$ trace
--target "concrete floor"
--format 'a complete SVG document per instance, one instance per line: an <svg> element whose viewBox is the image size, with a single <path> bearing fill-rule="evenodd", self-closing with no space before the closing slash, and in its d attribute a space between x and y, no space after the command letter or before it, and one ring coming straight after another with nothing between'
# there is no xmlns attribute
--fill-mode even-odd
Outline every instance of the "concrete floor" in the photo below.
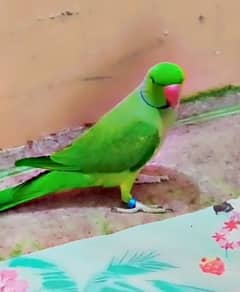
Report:
<svg viewBox="0 0 240 292"><path fill-rule="evenodd" d="M153 161L153 166L147 166L145 173L155 173L169 175L169 182L151 185L144 184L135 186L133 192L136 197L146 203L157 203L176 209L173 214L155 215L139 213L132 215L115 214L110 211L110 207L120 205L119 191L115 189L91 189L62 194L54 195L32 202L0 215L0 254L1 258L17 255L83 238L99 235L108 234L136 225L164 219L168 217L182 214L240 195L240 177L238 172L240 168L240 116L234 116L196 125L182 127L171 131L165 143L157 157Z"/></svg>

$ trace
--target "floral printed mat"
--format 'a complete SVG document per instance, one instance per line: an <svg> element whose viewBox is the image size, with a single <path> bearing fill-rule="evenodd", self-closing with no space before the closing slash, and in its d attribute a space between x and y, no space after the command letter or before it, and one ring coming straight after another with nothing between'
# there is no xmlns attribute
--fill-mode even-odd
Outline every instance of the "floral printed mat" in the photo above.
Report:
<svg viewBox="0 0 240 292"><path fill-rule="evenodd" d="M0 263L0 291L5 292L43 291L50 292L62 291L71 292L79 291L88 292L135 292L155 291L184 292L197 291L240 292L240 200L233 200L229 202L233 208L228 208L224 211L218 213L216 208L211 207L197 212L162 221L139 226L107 236L102 236L74 242L13 259Z"/></svg>

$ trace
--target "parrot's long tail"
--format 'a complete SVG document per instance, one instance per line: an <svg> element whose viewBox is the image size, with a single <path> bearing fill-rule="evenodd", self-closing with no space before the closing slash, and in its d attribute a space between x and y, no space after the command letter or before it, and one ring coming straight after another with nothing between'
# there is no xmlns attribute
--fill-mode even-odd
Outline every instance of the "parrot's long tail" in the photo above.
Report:
<svg viewBox="0 0 240 292"><path fill-rule="evenodd" d="M44 173L18 186L6 189L0 192L0 212L14 207L21 204L43 196L55 193L81 188L85 188L99 185L96 179L92 176L77 172L53 171L49 171L51 172Z"/></svg>

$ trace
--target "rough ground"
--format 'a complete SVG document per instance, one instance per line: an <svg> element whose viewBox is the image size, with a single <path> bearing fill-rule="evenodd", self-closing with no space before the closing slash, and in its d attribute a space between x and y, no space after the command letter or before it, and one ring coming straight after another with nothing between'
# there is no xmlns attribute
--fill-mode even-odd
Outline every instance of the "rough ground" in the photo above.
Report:
<svg viewBox="0 0 240 292"><path fill-rule="evenodd" d="M120 204L119 192L115 189L93 189L56 195L29 203L14 210L9 211L0 215L0 254L3 258L17 255L35 250L57 245L70 241L97 235L108 234L135 225L164 219L169 216L174 216L201 208L240 194L240 178L239 174L240 168L240 116L234 116L196 125L187 126L173 130L169 135L161 151L154 161L154 166L148 168L145 172L153 172L170 176L170 181L159 184L149 185L135 185L134 190L134 195L145 203L158 203L174 208L176 212L166 215L152 215L139 213L132 215L126 215L111 213L110 208Z"/></svg>

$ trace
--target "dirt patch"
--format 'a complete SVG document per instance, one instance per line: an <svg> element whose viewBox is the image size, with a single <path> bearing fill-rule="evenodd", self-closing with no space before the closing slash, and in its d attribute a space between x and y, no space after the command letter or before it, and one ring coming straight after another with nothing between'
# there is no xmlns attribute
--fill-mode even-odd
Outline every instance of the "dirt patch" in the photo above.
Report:
<svg viewBox="0 0 240 292"><path fill-rule="evenodd" d="M239 163L240 157L240 116L234 116L196 125L182 127L171 132L158 156L153 161L154 166L146 169L146 173L155 173L169 175L170 180L161 184L143 185L135 185L133 193L136 197L146 203L158 203L175 209L174 214L158 215L142 214L126 215L113 213L109 210L113 206L120 206L119 189L90 189L55 195L40 199L2 214L0 222L0 234L1 238L0 249L0 255L4 257L21 254L71 241L96 235L108 234L136 225L164 219L173 216L192 211L239 195L240 191Z"/></svg>

